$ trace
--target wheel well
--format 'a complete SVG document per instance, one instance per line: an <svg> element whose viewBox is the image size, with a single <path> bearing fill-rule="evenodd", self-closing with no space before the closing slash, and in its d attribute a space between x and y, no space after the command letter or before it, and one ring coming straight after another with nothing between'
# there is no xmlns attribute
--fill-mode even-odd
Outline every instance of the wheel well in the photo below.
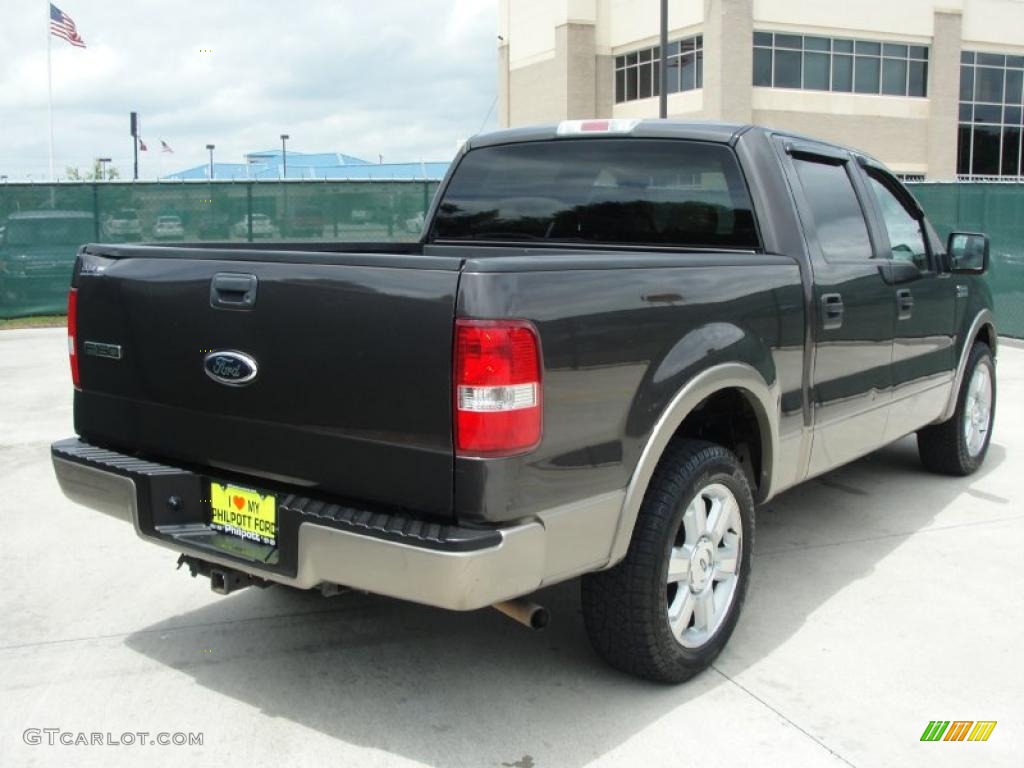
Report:
<svg viewBox="0 0 1024 768"><path fill-rule="evenodd" d="M996 347L996 336L993 327L988 324L983 324L973 342L981 341L987 344L994 354Z"/></svg>
<svg viewBox="0 0 1024 768"><path fill-rule="evenodd" d="M746 471L752 488L760 489L763 456L761 426L756 412L747 395L740 389L730 388L718 391L706 398L691 411L673 435L673 441L684 439L700 439L725 447L735 454Z"/></svg>

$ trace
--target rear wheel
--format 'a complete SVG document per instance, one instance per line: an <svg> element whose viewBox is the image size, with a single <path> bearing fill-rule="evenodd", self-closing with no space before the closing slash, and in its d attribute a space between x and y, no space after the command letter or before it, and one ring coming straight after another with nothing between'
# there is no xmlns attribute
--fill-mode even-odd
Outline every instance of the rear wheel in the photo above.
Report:
<svg viewBox="0 0 1024 768"><path fill-rule="evenodd" d="M749 580L754 524L754 504L747 476L734 454L722 447L699 441L684 440L668 449L653 477L638 517L626 558L610 570L584 576L582 588L583 616L592 645L604 659L619 670L661 682L683 682L709 665L726 643L736 624Z"/></svg>
<svg viewBox="0 0 1024 768"><path fill-rule="evenodd" d="M936 473L960 476L971 474L983 463L990 443L995 412L996 394L995 368L991 349L984 342L976 342L972 349L957 398L955 415L945 422L924 428L917 433L919 454L925 467Z"/></svg>

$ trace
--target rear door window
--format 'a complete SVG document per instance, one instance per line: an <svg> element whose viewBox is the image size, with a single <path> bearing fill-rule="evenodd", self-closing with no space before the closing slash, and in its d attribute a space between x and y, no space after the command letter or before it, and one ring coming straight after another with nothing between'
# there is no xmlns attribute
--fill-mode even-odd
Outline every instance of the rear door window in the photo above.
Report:
<svg viewBox="0 0 1024 768"><path fill-rule="evenodd" d="M443 240L568 242L691 247L759 248L751 201L733 150L723 145L683 140L586 138L533 142L485 147L470 151L460 162L444 194L433 224L432 239Z"/></svg>
<svg viewBox="0 0 1024 768"><path fill-rule="evenodd" d="M821 161L801 158L794 158L794 165L812 215L817 237L823 256L830 261L866 260L873 257L873 250L864 214L848 174L844 163Z"/></svg>

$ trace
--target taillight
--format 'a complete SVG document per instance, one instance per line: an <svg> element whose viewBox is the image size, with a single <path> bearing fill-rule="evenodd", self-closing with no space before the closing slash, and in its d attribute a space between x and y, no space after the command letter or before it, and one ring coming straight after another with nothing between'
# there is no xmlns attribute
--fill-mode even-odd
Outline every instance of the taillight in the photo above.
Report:
<svg viewBox="0 0 1024 768"><path fill-rule="evenodd" d="M529 322L510 320L456 320L454 375L455 395L455 445L458 454L474 456L506 456L527 451L539 444L542 432L541 371L539 340L535 329Z"/></svg>
<svg viewBox="0 0 1024 768"><path fill-rule="evenodd" d="M80 380L77 350L77 288L71 288L68 295L67 318L67 336L68 350L72 380L75 388L80 390Z"/></svg>

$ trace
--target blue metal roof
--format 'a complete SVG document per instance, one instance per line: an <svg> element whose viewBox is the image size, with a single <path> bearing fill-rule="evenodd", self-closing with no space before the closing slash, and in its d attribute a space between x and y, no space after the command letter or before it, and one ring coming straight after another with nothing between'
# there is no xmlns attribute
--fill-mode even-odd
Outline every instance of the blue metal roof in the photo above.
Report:
<svg viewBox="0 0 1024 768"><path fill-rule="evenodd" d="M341 153L304 153L287 151L287 179L337 179L410 180L440 180L449 167L449 162L370 163L362 159ZM218 180L277 180L282 178L281 150L277 149L246 153L247 163L214 163L214 178ZM209 180L209 164L204 164L163 176L163 180Z"/></svg>
<svg viewBox="0 0 1024 768"><path fill-rule="evenodd" d="M323 178L334 179L421 179L440 180L448 170L449 162L430 162L416 163L390 163L337 167L321 169ZM289 163L288 177L294 179L291 166Z"/></svg>
<svg viewBox="0 0 1024 768"><path fill-rule="evenodd" d="M342 165L367 165L369 161L341 153L304 153L288 151L287 156L289 166L302 167L318 167ZM252 162L270 163L276 165L281 163L282 150L276 149L247 153L246 157Z"/></svg>

